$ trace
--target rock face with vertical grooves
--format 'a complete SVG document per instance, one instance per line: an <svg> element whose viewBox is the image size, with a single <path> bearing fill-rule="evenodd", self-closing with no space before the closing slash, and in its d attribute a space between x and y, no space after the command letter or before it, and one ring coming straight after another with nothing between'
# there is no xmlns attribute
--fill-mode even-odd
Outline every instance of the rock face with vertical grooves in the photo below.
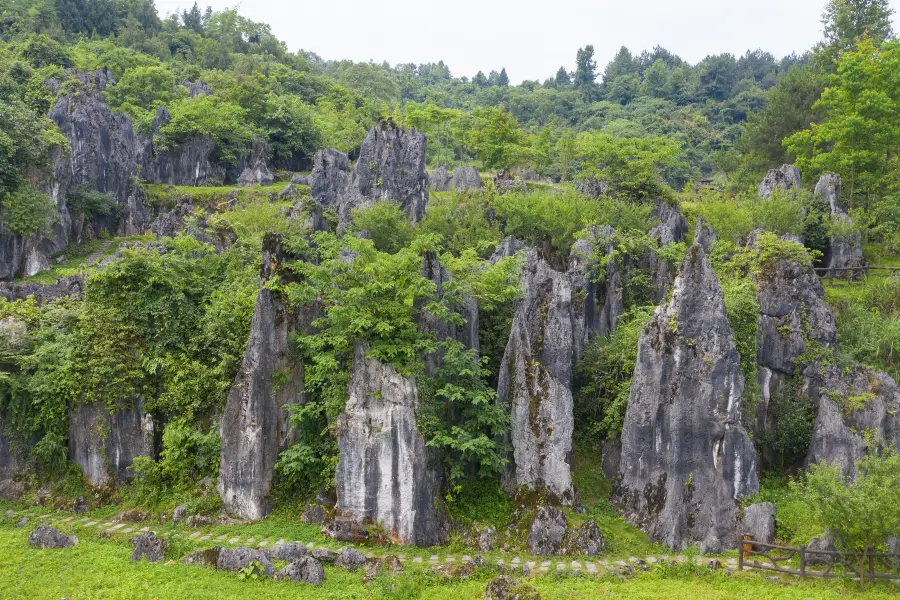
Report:
<svg viewBox="0 0 900 600"><path fill-rule="evenodd" d="M211 159L212 154L215 149L215 142L210 137L197 135L184 143L170 148L162 148L154 145L151 138L144 141L142 178L152 183L187 186L196 186L205 184L216 174ZM172 116L165 107L159 107L152 123L153 135L158 135L161 128L170 122Z"/></svg>
<svg viewBox="0 0 900 600"><path fill-rule="evenodd" d="M420 326L424 331L430 331L438 341L449 339L457 340L467 348L479 350L478 326L479 318L477 301L473 298L469 297L454 299L446 297L448 284L453 280L450 272L443 266L435 253L426 251L423 262L422 275L436 285L435 300L450 300L451 308L465 320L465 324L459 325L435 318L426 313ZM438 356L430 355L425 358L429 373L433 373L437 366Z"/></svg>
<svg viewBox="0 0 900 600"><path fill-rule="evenodd" d="M450 185L453 190L460 191L476 190L482 188L482 182L480 174L475 167L467 166L462 166L454 169Z"/></svg>
<svg viewBox="0 0 900 600"><path fill-rule="evenodd" d="M660 248L676 243L684 241L688 231L687 221L677 206L673 206L665 201L660 201L652 214L652 218L659 219L659 223L650 230L649 236L657 242ZM669 263L659 258L656 253L652 251L649 258L649 265L653 280L654 294L654 301L659 304L667 298L669 289L674 279L677 268Z"/></svg>
<svg viewBox="0 0 900 600"><path fill-rule="evenodd" d="M777 188L783 191L798 190L802 187L802 182L799 170L793 165L786 164L776 169L771 168L758 187L758 195L763 198L770 199Z"/></svg>
<svg viewBox="0 0 900 600"><path fill-rule="evenodd" d="M861 246L861 237L857 231L843 237L832 237L830 241L830 247L826 257L826 262L829 269L840 269L862 267L865 263ZM853 221L846 211L841 195L842 183L839 175L832 173L823 174L815 187L815 194L827 200L833 218L848 225L852 225Z"/></svg>
<svg viewBox="0 0 900 600"><path fill-rule="evenodd" d="M218 485L224 508L229 512L251 520L261 519L268 513L275 465L279 453L294 441L294 434L285 405L303 403L304 377L303 363L295 357L290 344L291 335L302 329L301 318L294 315L286 308L276 293L261 285L272 276L277 266L285 259L281 236L269 233L264 240L260 291L256 301L249 339L243 362L228 397L221 425L222 448Z"/></svg>
<svg viewBox="0 0 900 600"><path fill-rule="evenodd" d="M341 223L348 223L352 209L365 208L379 201L386 200L400 206L413 223L423 220L428 200L428 179L425 167L426 138L424 134L413 129L407 130L401 129L389 118L372 128L361 145L359 158L351 174L348 194L340 211Z"/></svg>
<svg viewBox="0 0 900 600"><path fill-rule="evenodd" d="M736 542L737 500L758 490L755 448L739 420L744 383L739 356L733 341L720 285L701 246L693 245L681 265L670 304L660 307L640 337L636 365L622 435L621 465L615 494L629 521L645 529L653 539L679 550L687 543L716 538L727 544Z"/></svg>
<svg viewBox="0 0 900 600"><path fill-rule="evenodd" d="M533 250L527 250L521 270L520 281L523 297L517 302L510 335L501 365L498 381L498 397L511 405L511 439L514 454L503 486L511 494L520 486L550 492L560 504L573 505L575 498L571 475L572 434L574 425L572 388L575 341L573 306L573 284L568 274L554 270Z"/></svg>
<svg viewBox="0 0 900 600"><path fill-rule="evenodd" d="M436 504L439 498L439 479L423 437L416 431L415 412L418 402L418 394L415 380L401 375L392 367L365 356L365 346L358 345L355 352L346 406L338 421L339 460L336 475L337 509L342 517L354 519L358 524L380 524L395 542L420 546L428 546L442 544L446 538L443 516Z"/></svg>
<svg viewBox="0 0 900 600"><path fill-rule="evenodd" d="M238 185L242 187L248 187L252 185L268 186L274 182L274 177L269 170L266 163L266 156L268 149L266 142L263 140L257 140L254 144L253 150L250 157L249 165L241 174L238 180Z"/></svg>
<svg viewBox="0 0 900 600"><path fill-rule="evenodd" d="M0 417L0 500L17 500L22 491L21 486L16 483L16 478L22 469L23 465L19 457L15 454L3 432L4 423L2 417Z"/></svg>
<svg viewBox="0 0 900 600"><path fill-rule="evenodd" d="M582 358L585 344L596 335L607 335L614 330L624 310L623 291L621 269L616 261L609 261L606 266L602 283L598 283L592 273L593 267L592 262L596 259L597 249L603 249L607 254L613 251L613 228L606 226L589 228L585 236L577 240L572 248L567 272L573 283L573 312L575 339L574 354L576 362Z"/></svg>
<svg viewBox="0 0 900 600"><path fill-rule="evenodd" d="M153 456L154 424L151 416L143 411L143 399L138 398L120 403L112 413L104 403L80 403L69 410L69 457L80 467L88 485L97 488L107 488L115 482L133 476L129 469L136 456Z"/></svg>
<svg viewBox="0 0 900 600"><path fill-rule="evenodd" d="M428 175L429 187L431 191L440 192L449 191L450 189L451 176L445 167L441 166Z"/></svg>

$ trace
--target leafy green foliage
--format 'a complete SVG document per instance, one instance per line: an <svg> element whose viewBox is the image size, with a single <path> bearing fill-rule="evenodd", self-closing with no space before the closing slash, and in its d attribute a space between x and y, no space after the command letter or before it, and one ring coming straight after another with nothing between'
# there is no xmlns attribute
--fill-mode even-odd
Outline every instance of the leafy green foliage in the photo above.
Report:
<svg viewBox="0 0 900 600"><path fill-rule="evenodd" d="M900 529L900 455L888 449L883 455L868 455L858 463L858 477L853 481L844 480L838 467L826 465L813 465L803 481L797 483L806 495L808 507L834 535L845 551L872 552L884 547L888 537L897 535Z"/></svg>
<svg viewBox="0 0 900 600"><path fill-rule="evenodd" d="M27 184L22 184L20 188L4 197L0 211L0 222L10 230L15 233L26 237L45 233L49 231L51 220L56 215L56 209L49 197L45 194Z"/></svg>
<svg viewBox="0 0 900 600"><path fill-rule="evenodd" d="M402 208L391 201L385 200L365 209L353 210L353 222L358 230L367 232L377 250L393 254L409 245L416 233Z"/></svg>
<svg viewBox="0 0 900 600"><path fill-rule="evenodd" d="M189 141L196 136L207 136L215 142L217 158L225 163L233 163L246 148L255 132L248 125L245 111L237 105L221 100L213 96L201 96L193 98L182 98L170 104L171 120L161 128L160 134L156 139L161 148L169 148Z"/></svg>
<svg viewBox="0 0 900 600"><path fill-rule="evenodd" d="M794 381L789 383L770 399L769 413L772 418L774 429L761 432L757 440L758 447L763 453L771 456L772 466L781 471L798 465L805 457L808 451L815 421L816 410L806 395L802 394Z"/></svg>
<svg viewBox="0 0 900 600"><path fill-rule="evenodd" d="M174 76L166 67L155 65L151 66L138 66L127 70L115 86L111 86L106 94L107 100L112 107L132 116L138 128L145 132L150 130L150 125L158 107L167 105L177 99Z"/></svg>
<svg viewBox="0 0 900 600"><path fill-rule="evenodd" d="M149 457L136 457L131 469L138 477L137 497L142 504L152 504L160 495L189 489L204 477L215 477L218 473L221 445L218 433L214 429L205 434L196 429L197 425L182 419L177 419L166 424L162 438L162 451L157 462Z"/></svg>

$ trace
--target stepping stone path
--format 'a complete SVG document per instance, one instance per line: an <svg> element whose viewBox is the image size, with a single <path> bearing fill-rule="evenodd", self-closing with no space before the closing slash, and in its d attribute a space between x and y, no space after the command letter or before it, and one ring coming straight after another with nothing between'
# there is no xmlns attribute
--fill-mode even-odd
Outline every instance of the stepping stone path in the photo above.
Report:
<svg viewBox="0 0 900 600"><path fill-rule="evenodd" d="M85 265L91 265L100 261L103 257L107 249L114 243L110 240L101 243L99 247L85 259Z"/></svg>

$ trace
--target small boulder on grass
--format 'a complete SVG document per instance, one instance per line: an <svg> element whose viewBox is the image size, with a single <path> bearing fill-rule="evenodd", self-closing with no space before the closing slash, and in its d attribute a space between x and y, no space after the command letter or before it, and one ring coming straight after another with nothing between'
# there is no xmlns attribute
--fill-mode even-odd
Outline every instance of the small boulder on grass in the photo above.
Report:
<svg viewBox="0 0 900 600"><path fill-rule="evenodd" d="M40 526L30 533L28 542L29 546L41 549L57 549L75 546L78 542L78 538L74 536L68 536L51 527L45 526Z"/></svg>
<svg viewBox="0 0 900 600"><path fill-rule="evenodd" d="M511 577L507 575L501 575L490 582L485 590L484 600L541 600L541 597L535 588Z"/></svg>
<svg viewBox="0 0 900 600"><path fill-rule="evenodd" d="M335 560L335 565L352 572L357 570L361 567L366 564L366 557L359 551L351 547L347 547L340 551L340 552Z"/></svg>
<svg viewBox="0 0 900 600"><path fill-rule="evenodd" d="M134 549L130 559L134 562L140 562L143 558L152 563L159 563L164 561L168 544L165 539L157 538L153 532L147 532L142 535L132 538L131 541L134 545Z"/></svg>
<svg viewBox="0 0 900 600"><path fill-rule="evenodd" d="M24 528L28 523L29 522L27 517L22 517L16 522L15 527L18 528Z"/></svg>
<svg viewBox="0 0 900 600"><path fill-rule="evenodd" d="M221 550L220 546L208 549L198 550L190 554L184 558L184 563L190 565L208 566L208 567L216 568Z"/></svg>
<svg viewBox="0 0 900 600"><path fill-rule="evenodd" d="M259 576L270 576L274 575L274 566L264 552L256 549L240 548L233 549L221 549L219 553L216 566L218 570L236 572L247 568L256 562L262 570L256 569Z"/></svg>
<svg viewBox="0 0 900 600"><path fill-rule="evenodd" d="M270 560L274 560L288 562L293 562L298 561L308 555L308 550L304 545L298 542L290 542L283 544L279 544L265 550L264 551L267 556Z"/></svg>
<svg viewBox="0 0 900 600"><path fill-rule="evenodd" d="M386 573L392 573L396 574L404 572L404 568L398 557L390 555L379 559L369 560L366 565L365 583L368 584L380 575Z"/></svg>
<svg viewBox="0 0 900 600"><path fill-rule="evenodd" d="M275 577L277 580L287 580L297 582L303 582L314 585L321 585L326 578L321 562L310 556L305 556L300 559L291 563L282 569Z"/></svg>

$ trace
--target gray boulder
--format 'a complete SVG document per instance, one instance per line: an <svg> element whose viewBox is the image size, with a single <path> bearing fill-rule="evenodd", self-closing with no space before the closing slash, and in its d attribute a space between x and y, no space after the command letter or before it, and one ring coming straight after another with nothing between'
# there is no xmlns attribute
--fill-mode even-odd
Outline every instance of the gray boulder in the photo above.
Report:
<svg viewBox="0 0 900 600"><path fill-rule="evenodd" d="M299 173L293 173L291 180L291 185L301 185L306 186L310 185L310 177L306 175Z"/></svg>
<svg viewBox="0 0 900 600"><path fill-rule="evenodd" d="M564 553L564 544L568 530L568 522L563 512L555 507L541 504L538 508L527 536L526 545L529 553L541 556L550 556Z"/></svg>
<svg viewBox="0 0 900 600"><path fill-rule="evenodd" d="M206 184L215 174L211 159L216 144L210 137L198 135L176 147L163 148L153 145L152 138L144 141L144 148L141 153L142 163L141 177L150 183L186 186L194 186ZM160 107L153 119L152 128L154 137L158 135L161 128L170 122L172 116L165 107Z"/></svg>
<svg viewBox="0 0 900 600"><path fill-rule="evenodd" d="M354 572L366 564L366 558L364 554L352 547L344 547L338 554L334 562L336 566L341 567L348 571Z"/></svg>
<svg viewBox="0 0 900 600"><path fill-rule="evenodd" d="M27 517L23 517L16 521L15 526L17 528L23 528L27 525L29 521Z"/></svg>
<svg viewBox="0 0 900 600"><path fill-rule="evenodd" d="M744 381L726 312L721 287L701 246L693 245L681 265L671 301L659 309L640 337L636 365L622 433L621 467L614 495L628 520L648 532L652 539L676 549L714 535L728 545L736 542L737 500L758 490L755 449L740 421Z"/></svg>
<svg viewBox="0 0 900 600"><path fill-rule="evenodd" d="M743 514L739 527L740 527L739 535L751 535L755 541L771 544L775 541L776 530L775 521L775 506L769 502L763 502L754 504L745 508Z"/></svg>
<svg viewBox="0 0 900 600"><path fill-rule="evenodd" d="M482 182L480 174L475 167L467 166L462 166L454 169L450 185L453 190L458 191L462 191L477 190L482 188Z"/></svg>
<svg viewBox="0 0 900 600"><path fill-rule="evenodd" d="M313 157L313 167L309 180L312 197L320 206L338 211L343 200L347 193L350 179L350 166L348 156L336 150L328 148L318 151Z"/></svg>
<svg viewBox="0 0 900 600"><path fill-rule="evenodd" d="M354 543L360 543L368 540L368 534L365 524L355 516L333 515L329 518L326 518L321 532L327 537L339 541Z"/></svg>
<svg viewBox="0 0 900 600"><path fill-rule="evenodd" d="M314 548L310 551L310 555L314 558L322 562L332 563L335 561L337 554L334 552L325 548Z"/></svg>
<svg viewBox="0 0 900 600"><path fill-rule="evenodd" d="M275 560L279 561L292 562L297 561L307 556L308 552L306 546L298 542L287 542L289 543L279 544L265 550L265 553L270 560Z"/></svg>
<svg viewBox="0 0 900 600"><path fill-rule="evenodd" d="M286 259L281 236L269 233L264 239L260 290L256 301L249 339L243 362L227 399L221 425L222 448L218 481L218 489L226 510L243 518L254 520L263 518L269 511L275 463L280 452L292 444L296 435L291 425L286 405L304 402L304 367L293 351L291 336L301 331L304 326L300 319L287 310L277 293L264 287L263 283L274 275L272 269ZM284 381L276 383L278 374L286 374Z"/></svg>
<svg viewBox="0 0 900 600"><path fill-rule="evenodd" d="M621 440L618 435L612 439L605 440L601 447L601 468L604 477L611 480L615 480L619 471L621 459Z"/></svg>
<svg viewBox="0 0 900 600"><path fill-rule="evenodd" d="M186 564L196 566L204 566L216 568L222 548L218 547L204 549L195 551L186 556L183 561Z"/></svg>
<svg viewBox="0 0 900 600"><path fill-rule="evenodd" d="M184 80L182 84L187 90L190 98L195 98L199 96L207 96L213 94L209 86L205 81L199 80L196 81Z"/></svg>
<svg viewBox="0 0 900 600"><path fill-rule="evenodd" d="M174 524L178 524L186 516L187 510L187 504L180 504L173 510L172 520Z"/></svg>
<svg viewBox="0 0 900 600"><path fill-rule="evenodd" d="M119 402L115 411L112 415L105 403L78 403L69 411L69 457L80 467L88 485L97 488L107 488L117 479L122 480L131 478L133 474L129 469L137 456L154 456L154 424L152 416L144 412L144 398L138 397L132 400Z"/></svg>
<svg viewBox="0 0 900 600"><path fill-rule="evenodd" d="M304 511L301 516L301 523L308 524L320 525L324 523L326 519L326 512L322 506L315 504L310 504Z"/></svg>
<svg viewBox="0 0 900 600"><path fill-rule="evenodd" d="M58 549L70 547L77 545L79 539L75 536L68 536L51 527L45 526L39 526L29 534L28 543L30 547L41 549Z"/></svg>
<svg viewBox="0 0 900 600"><path fill-rule="evenodd" d="M525 256L520 275L520 287L524 294L516 304L510 336L501 364L497 390L499 399L510 404L511 410L511 438L513 456L503 486L512 495L521 487L550 492L556 501L565 505L574 504L570 459L574 424L572 391L575 339L572 278L568 274L554 270L532 249Z"/></svg>
<svg viewBox="0 0 900 600"><path fill-rule="evenodd" d="M63 297L80 296L83 290L84 282L84 275L73 275L58 278L55 284L44 284L33 282L16 283L12 282L0 282L0 295L11 302L22 300L32 296L39 305L43 305Z"/></svg>
<svg viewBox="0 0 900 600"><path fill-rule="evenodd" d="M711 529L700 545L700 553L705 555L714 554L720 554L725 550L722 542L715 534L714 530Z"/></svg>
<svg viewBox="0 0 900 600"><path fill-rule="evenodd" d="M541 600L541 597L535 588L511 577L507 575L502 575L490 581L485 591L484 600Z"/></svg>
<svg viewBox="0 0 900 600"><path fill-rule="evenodd" d="M441 166L428 175L429 188L433 191L438 192L444 192L450 190L451 175L450 174L445 167Z"/></svg>
<svg viewBox="0 0 900 600"><path fill-rule="evenodd" d="M317 586L320 585L325 581L326 577L324 570L320 562L311 556L306 556L291 563L285 567L275 575L275 579L306 583Z"/></svg>
<svg viewBox="0 0 900 600"><path fill-rule="evenodd" d="M605 547L605 539L594 520L590 519L584 523L576 530L570 533L570 539L567 545L567 549L566 554L574 556L596 556L600 554Z"/></svg>
<svg viewBox="0 0 900 600"><path fill-rule="evenodd" d="M758 187L758 195L766 199L771 199L774 190L779 189L783 191L798 190L802 187L802 182L799 170L793 165L786 164L776 169L770 169Z"/></svg>
<svg viewBox="0 0 900 600"><path fill-rule="evenodd" d="M211 214L210 209L198 210L190 202L176 206L170 211L161 212L151 225L149 229L157 236L157 240L167 237L172 238L183 232L200 242L214 247L217 254L221 254L236 241L236 235L231 231L208 228L208 219Z"/></svg>
<svg viewBox="0 0 900 600"><path fill-rule="evenodd" d="M826 531L821 536L814 538L807 544L806 561L807 565L826 565L834 562L835 556L828 554L822 554L818 552L837 552L835 537L830 534L830 531Z"/></svg>
<svg viewBox="0 0 900 600"><path fill-rule="evenodd" d="M165 539L157 538L153 532L147 532L142 535L131 539L134 549L131 556L132 562L140 562L143 558L149 562L156 563L163 562L165 558L165 554L168 548L168 544Z"/></svg>
<svg viewBox="0 0 900 600"><path fill-rule="evenodd" d="M236 572L249 567L254 563L259 563L254 569L259 576L274 576L274 567L265 553L261 550L242 548L227 549L222 548L219 552L216 564L217 570Z"/></svg>
<svg viewBox="0 0 900 600"><path fill-rule="evenodd" d="M340 514L359 523L380 523L392 538L402 543L424 546L440 545L445 539L443 515L437 506L439 494L439 482L434 460L416 428L415 414L418 404L418 393L415 380L401 375L392 367L366 357L366 347L357 345L355 352L346 405L338 420L339 460L336 473L337 509Z"/></svg>

